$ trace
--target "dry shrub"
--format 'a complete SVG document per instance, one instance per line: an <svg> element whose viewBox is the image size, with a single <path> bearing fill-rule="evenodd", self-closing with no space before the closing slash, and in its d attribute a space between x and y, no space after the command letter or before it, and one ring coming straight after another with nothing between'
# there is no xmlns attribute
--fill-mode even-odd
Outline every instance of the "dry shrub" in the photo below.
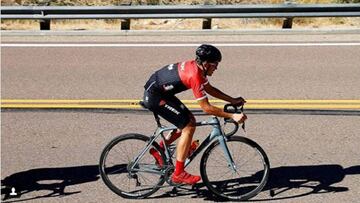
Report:
<svg viewBox="0 0 360 203"><path fill-rule="evenodd" d="M170 5L185 4L189 5L210 4L217 5L234 4L277 4L282 3L286 0L1 0L2 6L26 5L53 6L99 6L122 5ZM173 29L201 29L202 19L145 19L139 20L134 18L131 22L131 29L150 29L154 30ZM213 29L237 29L260 28L281 28L283 19L260 19L256 18L248 19L239 19L213 19ZM51 20L51 29L73 29L77 30L82 29L114 29L116 30L120 29L120 20ZM359 18L294 18L293 27L309 27L313 28L326 27L338 27L342 26L353 27L360 27L360 22ZM35 20L1 20L1 30L26 30L39 29L39 22ZM360 0L289 0L297 3L312 4L339 3L359 3Z"/></svg>

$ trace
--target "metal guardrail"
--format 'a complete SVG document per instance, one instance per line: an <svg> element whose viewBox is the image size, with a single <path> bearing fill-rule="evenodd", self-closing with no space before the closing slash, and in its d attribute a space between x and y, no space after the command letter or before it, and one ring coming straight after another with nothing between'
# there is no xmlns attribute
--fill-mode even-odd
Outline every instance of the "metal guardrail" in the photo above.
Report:
<svg viewBox="0 0 360 203"><path fill-rule="evenodd" d="M33 6L5 6L1 7L1 19L25 19L40 20L40 30L50 30L50 20L55 19L122 19L121 28L125 30L130 29L130 19L150 19L191 18L203 18L203 29L211 29L211 22L212 18L284 18L283 28L292 28L292 18L303 17L360 17L360 4L274 4L270 5L223 5L169 6L87 6L83 7L73 6Z"/></svg>

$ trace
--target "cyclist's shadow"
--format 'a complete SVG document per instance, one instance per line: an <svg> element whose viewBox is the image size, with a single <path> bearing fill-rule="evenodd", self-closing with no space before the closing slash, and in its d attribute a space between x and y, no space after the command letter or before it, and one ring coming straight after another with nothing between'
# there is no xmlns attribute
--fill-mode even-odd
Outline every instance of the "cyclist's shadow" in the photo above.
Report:
<svg viewBox="0 0 360 203"><path fill-rule="evenodd" d="M24 194L42 190L46 191L50 191L48 194L40 196L33 197L25 200L28 200L60 196L65 196L79 193L82 191L69 192L65 192L65 188L68 186L80 184L95 181L99 179L99 170L97 165L91 165L87 166L80 166L60 168L41 168L28 170L13 174L1 180L1 192L4 196L3 200L9 199L14 200L25 201L19 198ZM15 196L10 196L11 190L13 187L18 195Z"/></svg>
<svg viewBox="0 0 360 203"><path fill-rule="evenodd" d="M360 175L360 165L350 167L345 169L339 165L319 165L313 166L287 166L274 168L270 170L270 177L267 184L263 190L263 193L268 191L268 195L261 195L261 197L255 197L250 200L262 201L277 200L295 198L313 194L325 193L332 192L332 193L339 192L345 192L349 190L347 187L341 187L333 186L333 184L341 182L346 175ZM213 196L210 191L209 192L202 182L201 184L197 184L195 188L185 187L178 189L176 193L170 191L160 195L151 197L152 198L165 198L175 196L192 196L192 198L204 198L204 200L219 201L219 198Z"/></svg>
<svg viewBox="0 0 360 203"><path fill-rule="evenodd" d="M79 193L82 191L65 192L66 187L99 180L99 172L98 165L88 165L86 166L79 166L59 168L43 168L33 169L16 173L6 177L1 182L1 192L4 196L3 200L9 200L20 201L70 195ZM332 185L341 182L346 175L360 175L360 165L350 167L345 169L339 165L318 165L314 166L288 166L275 168L271 169L268 183L264 189L265 192L273 191L273 197L267 196L269 198L255 197L256 201L294 198L318 193L333 192L344 192L349 190L345 187L336 187ZM219 201L219 199L213 196L202 183L196 185L195 189L188 187L179 188L177 194L172 193L170 188L166 188L165 193L158 192L146 199L167 198L177 196L191 196L191 198L202 198L205 200ZM42 190L50 192L45 195L32 197L28 199L19 198L25 194ZM16 188L17 195L15 199L9 196L12 187ZM300 189L300 195L292 195L296 189ZM302 192L301 188L306 188L305 192ZM308 188L311 189L310 193Z"/></svg>

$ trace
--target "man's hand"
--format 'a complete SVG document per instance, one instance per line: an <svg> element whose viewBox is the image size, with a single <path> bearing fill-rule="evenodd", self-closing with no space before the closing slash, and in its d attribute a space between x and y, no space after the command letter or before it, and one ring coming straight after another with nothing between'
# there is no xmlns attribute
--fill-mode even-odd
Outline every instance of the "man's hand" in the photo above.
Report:
<svg viewBox="0 0 360 203"><path fill-rule="evenodd" d="M238 114L236 113L232 115L232 119L236 122L239 123L239 124L244 122L247 118L247 117L244 113Z"/></svg>
<svg viewBox="0 0 360 203"><path fill-rule="evenodd" d="M230 103L237 106L240 106L246 103L246 100L244 98L240 97L236 98L233 98L233 101Z"/></svg>

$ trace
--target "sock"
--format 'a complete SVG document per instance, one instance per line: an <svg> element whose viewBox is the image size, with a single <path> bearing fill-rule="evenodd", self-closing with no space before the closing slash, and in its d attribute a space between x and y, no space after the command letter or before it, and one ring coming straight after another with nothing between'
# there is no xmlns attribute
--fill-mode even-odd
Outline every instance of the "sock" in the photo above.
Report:
<svg viewBox="0 0 360 203"><path fill-rule="evenodd" d="M176 166L174 174L176 175L176 176L181 174L184 170L184 162L178 161L177 159L176 164Z"/></svg>

